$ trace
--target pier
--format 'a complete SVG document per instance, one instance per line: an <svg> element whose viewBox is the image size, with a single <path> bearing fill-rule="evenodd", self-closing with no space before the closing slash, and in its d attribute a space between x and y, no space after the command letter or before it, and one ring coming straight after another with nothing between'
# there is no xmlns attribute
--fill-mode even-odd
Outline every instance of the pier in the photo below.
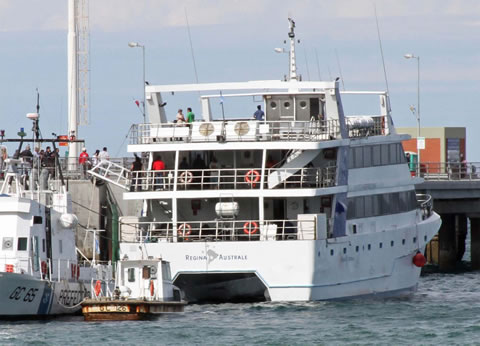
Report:
<svg viewBox="0 0 480 346"><path fill-rule="evenodd" d="M427 247L427 258L430 263L437 265L441 271L451 271L455 269L457 262L461 261L465 251L465 245L468 232L468 227L470 223L471 245L471 269L480 269L480 176L477 172L477 167L480 163L447 163L443 162L427 163L422 162L422 168L421 177L424 178L424 182L415 186L418 193L423 193L431 195L433 199L434 209L442 217L442 225L438 234Z"/></svg>

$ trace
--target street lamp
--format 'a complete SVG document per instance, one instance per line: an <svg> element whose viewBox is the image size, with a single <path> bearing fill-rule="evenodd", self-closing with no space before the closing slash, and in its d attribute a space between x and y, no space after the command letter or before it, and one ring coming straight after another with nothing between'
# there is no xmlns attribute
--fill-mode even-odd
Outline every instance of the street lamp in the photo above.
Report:
<svg viewBox="0 0 480 346"><path fill-rule="evenodd" d="M145 46L136 42L129 42L128 45L129 47L133 48L137 47L142 48L143 64L143 111L144 123L146 123L146 115L145 106L146 100L145 87L146 83L145 74Z"/></svg>
<svg viewBox="0 0 480 346"><path fill-rule="evenodd" d="M409 59L416 59L417 61L417 107L416 111L417 125L417 154L418 152L417 161L417 176L420 176L420 151L419 147L420 129L420 57L410 53L411 54L406 54L405 53L404 58Z"/></svg>

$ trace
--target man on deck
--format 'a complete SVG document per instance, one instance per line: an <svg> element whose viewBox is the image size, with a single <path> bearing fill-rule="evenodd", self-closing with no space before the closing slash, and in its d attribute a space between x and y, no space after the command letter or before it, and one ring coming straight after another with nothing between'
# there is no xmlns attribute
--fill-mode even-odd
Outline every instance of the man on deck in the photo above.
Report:
<svg viewBox="0 0 480 346"><path fill-rule="evenodd" d="M259 120L259 121L263 120L264 114L264 113L261 109L261 105L258 105L257 108L257 112L256 110L253 116L255 120Z"/></svg>

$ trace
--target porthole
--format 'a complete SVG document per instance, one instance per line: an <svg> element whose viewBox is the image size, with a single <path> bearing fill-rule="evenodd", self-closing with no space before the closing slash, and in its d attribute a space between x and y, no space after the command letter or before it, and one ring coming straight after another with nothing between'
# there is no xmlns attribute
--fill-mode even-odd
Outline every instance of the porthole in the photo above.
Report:
<svg viewBox="0 0 480 346"><path fill-rule="evenodd" d="M275 103L273 100L270 104L270 106L272 109L276 109L277 107L276 101Z"/></svg>
<svg viewBox="0 0 480 346"><path fill-rule="evenodd" d="M290 103L289 101L285 101L284 104L284 108L289 109L291 104Z"/></svg>
<svg viewBox="0 0 480 346"><path fill-rule="evenodd" d="M301 109L305 109L307 106L307 102L305 101L300 101L300 102L299 104Z"/></svg>

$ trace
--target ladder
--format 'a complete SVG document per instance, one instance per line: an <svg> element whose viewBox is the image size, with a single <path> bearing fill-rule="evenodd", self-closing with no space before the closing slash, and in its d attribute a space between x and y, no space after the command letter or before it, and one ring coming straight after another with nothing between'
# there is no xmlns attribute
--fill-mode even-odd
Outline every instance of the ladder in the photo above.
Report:
<svg viewBox="0 0 480 346"><path fill-rule="evenodd" d="M127 169L122 166L107 160L103 160L89 170L87 172L91 175L120 187L128 191L130 190L130 181L131 171Z"/></svg>

